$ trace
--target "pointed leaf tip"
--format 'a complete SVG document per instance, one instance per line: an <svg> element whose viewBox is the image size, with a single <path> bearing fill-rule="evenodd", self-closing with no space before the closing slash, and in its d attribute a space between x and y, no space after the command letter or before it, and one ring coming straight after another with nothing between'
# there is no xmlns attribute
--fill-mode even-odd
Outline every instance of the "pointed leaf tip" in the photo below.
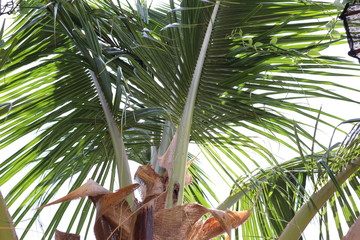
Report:
<svg viewBox="0 0 360 240"><path fill-rule="evenodd" d="M85 183L85 184L76 189L65 196L61 198L38 208L36 209L38 210L51 205L68 201L76 199L90 196L94 197L97 196L111 193L112 192L108 190L103 187L94 181L90 179Z"/></svg>
<svg viewBox="0 0 360 240"><path fill-rule="evenodd" d="M251 210L243 211L230 211L222 212L218 210L216 211L212 210L211 212L214 217L207 219L202 228L201 233L201 237L198 239L205 240L209 240L222 234L227 233L230 237L230 230L238 227L246 221L249 217L251 213Z"/></svg>
<svg viewBox="0 0 360 240"><path fill-rule="evenodd" d="M307 54L309 57L313 57L316 58L321 56L321 54L317 51L313 49L309 50Z"/></svg>
<svg viewBox="0 0 360 240"><path fill-rule="evenodd" d="M175 27L179 27L183 25L184 24L176 23L171 23L173 24L169 24L162 28L161 31L165 30L169 28Z"/></svg>

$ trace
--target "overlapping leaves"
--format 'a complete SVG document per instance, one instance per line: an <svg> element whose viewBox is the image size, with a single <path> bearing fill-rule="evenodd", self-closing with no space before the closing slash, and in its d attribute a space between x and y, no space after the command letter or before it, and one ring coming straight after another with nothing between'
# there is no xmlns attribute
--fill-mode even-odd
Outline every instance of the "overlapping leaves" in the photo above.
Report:
<svg viewBox="0 0 360 240"><path fill-rule="evenodd" d="M203 1L185 1L155 10L148 10L148 23L145 17L110 1L59 1L52 2L28 1L27 14L18 16L5 47L1 53L1 76L5 79L0 86L1 96L1 149L30 134L32 139L22 149L0 164L0 186L17 177L26 166L30 166L21 181L13 187L7 196L8 205L13 205L34 182L37 186L22 203L28 207L17 209L14 214L17 223L22 220L27 212L43 198L45 204L67 180L73 177L73 191L89 176L101 184L110 175L110 190L115 183L114 153L103 112L88 70L93 71L97 76L115 120L122 132L130 159L144 164L151 160L150 146L158 147L166 122L179 123L204 34L214 3ZM269 150L250 136L261 134L295 150L298 143L304 147L301 137L298 141L293 127L298 127L297 134L303 138L311 138L300 121L294 124L293 117L287 117L289 113L300 114L315 121L318 110L295 102L301 98L320 97L352 101L327 89L327 87L343 87L328 81L320 81L299 73L322 76L329 76L323 65L338 69L350 69L351 65L344 65L338 59L326 57L312 58L311 51L319 51L332 42L329 36L317 32L324 29L329 17L336 15L336 10L330 4L319 4L271 1L222 1L215 21L198 91L191 135L191 141L201 145L214 157L227 175L234 179L241 173L250 171L248 159L252 160L252 165L260 166L249 151L254 152L272 164L276 162ZM218 146L231 160L236 169L231 168L210 146ZM58 222L54 221L46 231L45 236L52 233ZM77 211L89 212L89 205L80 206ZM197 188L189 192L198 192L199 199L206 199ZM61 206L56 216L65 211L66 205ZM79 223L79 232L84 223Z"/></svg>
<svg viewBox="0 0 360 240"><path fill-rule="evenodd" d="M114 193L107 190L92 180L88 180L85 184L67 195L59 199L41 207L42 208L55 204L80 198L89 197L96 207L97 212L94 229L95 235L97 240L108 239L120 240L137 239L156 239L160 240L173 239L204 240L211 239L221 234L226 232L230 234L231 229L237 227L248 219L251 212L250 210L241 212L210 209L195 203L188 203L170 208L165 208L165 201L168 177L161 177L148 165L139 168L135 175L141 184L134 184L120 189ZM136 202L135 207L132 209L124 198L141 185L142 198L142 202ZM57 240L67 239L67 237L75 237L75 234L65 233L61 233L57 231L58 236ZM201 217L209 212L214 216L204 221Z"/></svg>
<svg viewBox="0 0 360 240"><path fill-rule="evenodd" d="M278 166L267 169L258 169L250 175L239 178L230 197L217 208L222 209L235 204L234 210L255 205L254 210L245 227L240 230L245 239L250 239L253 235L271 238L278 238L288 224L294 224L292 220L301 208L312 206L316 213L316 221L319 221L319 239L326 239L330 237L336 237L342 239L351 226L356 222L359 211L357 204L360 198L360 194L358 190L359 174L359 124L356 124L343 142L337 147L326 152L310 155L284 162ZM321 191L324 186L333 184L329 199L324 199L325 205L316 205L314 201L322 198L318 195L315 200L309 199L312 195ZM345 183L339 183L335 177L353 167L356 169L346 178L340 179ZM295 235L294 231L290 231L288 236ZM313 229L306 232L308 234L313 234ZM328 226L332 225L336 227L336 231ZM299 224L303 225L302 220L298 218ZM352 230L356 231L356 223ZM236 204L237 199L242 200ZM349 232L349 237L353 234ZM288 239L284 237L278 239Z"/></svg>

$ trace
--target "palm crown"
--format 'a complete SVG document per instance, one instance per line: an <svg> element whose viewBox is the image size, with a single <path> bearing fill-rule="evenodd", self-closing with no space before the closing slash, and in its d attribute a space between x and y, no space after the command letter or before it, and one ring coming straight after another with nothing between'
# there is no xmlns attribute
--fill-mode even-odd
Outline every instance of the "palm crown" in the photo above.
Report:
<svg viewBox="0 0 360 240"><path fill-rule="evenodd" d="M0 186L23 175L6 196L9 207L23 197L25 188L30 191L14 214L15 223L19 223L30 210L49 201L62 186L71 180L71 190L76 189L89 177L113 190L117 178L120 188L132 183L128 167L128 158L141 164L150 163L158 173L165 171L159 166L158 159L169 151L170 142L177 131L177 144L172 148L174 165L169 183L170 190L178 182L180 186L179 197L167 207L182 203L186 163L189 143L196 143L219 171L233 181L234 188L231 196L219 207L223 209L242 206L248 209L254 206L254 213L249 221L254 227L243 227L244 236L259 235L267 237L277 237L287 225L281 220L290 221L302 204L309 197L305 190L306 180L318 175L314 147L306 143L310 140L324 149L322 145L317 143L304 121L293 119L298 115L324 124L328 124L321 116L336 117L303 104L299 100L310 98L326 98L347 101L352 99L332 91L328 87L358 91L329 81L318 80L313 76L330 76L324 67L345 70L355 68L352 64L334 57L320 56L318 52L339 41L334 18L339 11L330 4L303 2L273 1L174 1L150 9L139 0L136 9L111 1L59 1L52 2L25 1L21 4L22 14L17 14L1 53L1 73L4 80L1 86L1 149L9 146L25 136L32 136L26 145L0 164ZM209 207L209 198L217 196L207 183L208 178L196 161L190 169L195 183L185 188L185 201L195 201ZM257 141L255 136L260 136L279 143L301 154L302 158L280 164L268 149ZM82 215L75 231L80 231L84 226L84 220L89 213L90 205L81 201L70 224L74 226L77 215ZM61 205L43 237L52 235L68 205ZM338 171L354 157L352 152L341 165L324 163L328 172ZM285 197L288 191L298 194L292 200ZM41 211L37 211L29 224L30 228ZM270 168L259 170L265 160ZM276 192L269 183L282 187ZM357 133L355 129L351 141L356 140ZM262 216L260 208L270 212ZM331 75L347 76L346 72Z"/></svg>

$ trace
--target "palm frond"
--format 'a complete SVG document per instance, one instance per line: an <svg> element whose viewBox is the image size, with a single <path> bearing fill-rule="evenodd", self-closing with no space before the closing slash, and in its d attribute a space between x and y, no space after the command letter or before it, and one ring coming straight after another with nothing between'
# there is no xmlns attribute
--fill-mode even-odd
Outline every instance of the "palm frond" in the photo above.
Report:
<svg viewBox="0 0 360 240"><path fill-rule="evenodd" d="M320 221L318 227L319 239L326 239L334 233L327 228L331 224L335 224L340 239L345 234L350 226L356 221L359 210L356 203L360 200L359 192L356 184L359 180L358 165L358 151L359 125L357 124L353 129L349 136L337 150L333 150L331 155L327 152L318 154L314 156L305 156L305 162L302 157L279 164L278 166L267 169L258 169L251 174L240 177L233 189L231 196L219 205L218 209L225 209L233 205L235 209L254 207L253 215L242 230L243 239L251 239L253 235L268 238L297 239L297 231L301 234L303 230L286 230L294 227L300 229L306 226L315 214ZM349 144L353 147L351 151L347 151ZM326 203L323 206L320 202Z"/></svg>
<svg viewBox="0 0 360 240"><path fill-rule="evenodd" d="M26 171L26 173L7 195L6 200L10 206L21 199L23 208L18 208L13 215L18 224L34 206L47 203L65 183L71 180L71 189L77 188L90 176L98 182L108 183L111 189L116 188L114 159L115 155L103 110L91 77L90 71L95 73L117 126L121 131L129 159L145 164L151 161L151 147L160 147L162 134L169 121L176 127L180 123L201 46L215 3L210 1L170 1L170 5L140 13L110 1L66 1L60 0L43 5L36 1L27 1L27 13L18 15L8 34L6 44L1 54L1 77L5 80L0 84L1 149L8 149L25 136L30 136L31 140L10 157L0 163L0 186L8 183ZM329 125L327 121L318 117L319 110L300 102L310 98L324 98L354 102L350 98L338 94L330 88L358 91L314 76L331 77L327 69L348 70L356 67L337 58L322 56L316 58L311 55L338 41L318 31L330 31L325 26L338 12L331 4L281 1L239 1L220 1L199 81L199 87L196 97L190 141L200 145L218 164L220 171L235 181L242 174L249 174L260 165L259 158L266 160L268 165L279 165L278 161L266 147L257 141L258 135L277 142L294 150L307 147L306 141L314 136L306 131L309 124L292 116L301 115L308 119ZM214 195L208 186L201 170L193 167L200 184L188 189L188 200L202 201L205 206L208 198L201 189L205 188L210 195ZM43 238L50 238L67 206L63 203ZM89 211L89 205L80 202L75 212ZM279 202L284 192L279 192L272 202ZM294 180L289 177L282 182L293 181L301 185L304 180ZM28 225L28 230L36 220L38 211ZM277 216L289 219L290 211ZM328 113L321 112L321 116L339 118ZM81 220L76 232L86 227ZM24 189L29 189L31 193L24 197ZM70 227L76 223L75 216L70 222ZM336 76L351 76L346 72ZM223 161L222 153L229 158ZM80 219L87 218L84 212Z"/></svg>

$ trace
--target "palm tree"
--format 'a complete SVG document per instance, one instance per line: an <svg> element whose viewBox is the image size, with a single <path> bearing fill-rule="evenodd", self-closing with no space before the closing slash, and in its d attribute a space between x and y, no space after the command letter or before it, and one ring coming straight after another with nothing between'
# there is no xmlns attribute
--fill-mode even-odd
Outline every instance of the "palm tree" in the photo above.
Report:
<svg viewBox="0 0 360 240"><path fill-rule="evenodd" d="M197 144L222 177L230 179L234 185L232 194L220 205L219 209L235 208L254 209L248 225L241 229L243 236L279 237L299 209L309 198L306 185L311 178L313 187L321 187L327 178L336 179L335 174L355 158L356 149L339 165L324 160L321 166L317 165L316 147L330 156L333 152L317 142L306 123L310 120L327 125L326 117L340 119L330 114L300 103L309 98L324 98L353 102L350 98L338 94L328 88L356 90L330 81L319 80L316 76L330 76L326 68L342 70L357 69L350 63L334 57L322 56L318 53L332 44L340 43L335 18L339 11L332 4L307 2L271 1L171 1L156 8L147 8L145 1L137 1L136 9L119 1L34 1L21 2L20 10L6 36L1 53L1 124L1 148L6 149L24 138L30 139L22 148L0 163L0 186L16 182L6 196L7 206L19 205L12 215L17 226L32 209L50 202L61 187L71 184L70 191L77 190L89 177L109 189L133 187L128 159L144 165L149 163L156 174L166 180L166 209L172 209L186 202L195 202L208 207L215 194L208 184L210 178L196 161L189 168L194 182L185 188L187 160L195 157L188 153L188 143ZM67 231L78 232L89 228L88 219L95 213L89 202L81 200L77 205ZM273 141L299 153L301 158L280 164L270 150L257 141L257 136ZM66 201L60 206L43 234L44 239L52 237L69 205ZM359 194L354 185L327 201L334 210L337 206L332 199L343 202ZM41 213L39 209L31 219L22 237L23 239ZM133 193L129 193L125 200L131 209L135 209ZM356 210L348 224L355 222ZM287 192L294 192L293 198L288 198ZM348 76L347 72L330 75ZM352 137L350 142L356 145L356 137ZM347 214L350 204L342 211ZM325 224L327 215L321 214ZM325 175L318 169L325 169ZM263 168L265 162L269 169Z"/></svg>

